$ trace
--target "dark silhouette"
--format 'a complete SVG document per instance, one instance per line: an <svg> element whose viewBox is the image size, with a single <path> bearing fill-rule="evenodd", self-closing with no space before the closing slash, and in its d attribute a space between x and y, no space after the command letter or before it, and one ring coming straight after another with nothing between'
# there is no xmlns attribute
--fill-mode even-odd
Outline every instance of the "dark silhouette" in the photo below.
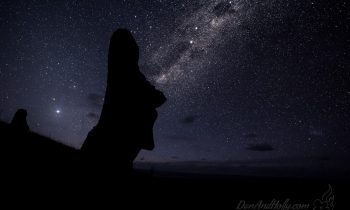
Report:
<svg viewBox="0 0 350 210"><path fill-rule="evenodd" d="M157 116L156 108L162 105L167 100L162 92L158 90L146 80L145 76L140 72L138 64L139 56L139 49L137 44L131 33L125 29L118 29L112 36L110 42L108 58L108 72L107 85L104 103L100 118L97 125L90 131L81 149L86 158L89 166L103 167L107 170L114 170L118 168L120 172L129 171L132 167L132 163L141 149L151 150L154 148L153 131L153 126Z"/></svg>
<svg viewBox="0 0 350 210"><path fill-rule="evenodd" d="M27 111L24 109L18 109L15 114L11 122L11 125L18 131L24 132L29 131L29 125L28 127L26 116L27 118Z"/></svg>
<svg viewBox="0 0 350 210"><path fill-rule="evenodd" d="M21 185L27 183L35 183L46 177L64 177L68 173L75 177L78 172L79 151L42 135L30 131L26 120L27 112L25 109L18 109L14 115L14 116L10 124L0 121L0 138L1 142L0 149L0 163L2 167L2 175L10 179L15 180L17 184Z"/></svg>

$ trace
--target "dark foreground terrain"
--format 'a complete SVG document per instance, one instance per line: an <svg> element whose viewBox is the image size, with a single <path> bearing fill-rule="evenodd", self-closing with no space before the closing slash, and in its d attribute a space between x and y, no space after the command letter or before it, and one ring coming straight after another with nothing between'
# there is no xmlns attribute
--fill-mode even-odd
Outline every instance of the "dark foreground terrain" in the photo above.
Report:
<svg viewBox="0 0 350 210"><path fill-rule="evenodd" d="M271 177L209 175L197 174L183 174L172 172L161 174L155 174L147 170L138 170L128 173L119 172L117 166L108 166L101 164L101 167L92 169L82 156L79 151L36 134L16 131L7 124L1 122L0 126L1 140L1 204L8 203L13 207L18 205L31 206L43 206L48 209L59 207L69 208L74 207L83 207L95 209L153 209L185 209L189 208L198 209L348 209L349 179L323 178L291 178Z"/></svg>

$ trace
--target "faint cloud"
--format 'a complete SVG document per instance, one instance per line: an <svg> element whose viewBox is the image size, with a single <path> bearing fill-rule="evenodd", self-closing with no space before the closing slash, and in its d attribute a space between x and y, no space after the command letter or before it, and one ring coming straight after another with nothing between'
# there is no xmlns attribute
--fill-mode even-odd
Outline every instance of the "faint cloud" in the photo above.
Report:
<svg viewBox="0 0 350 210"><path fill-rule="evenodd" d="M319 161L328 161L332 159L328 156L317 156L313 158Z"/></svg>
<svg viewBox="0 0 350 210"><path fill-rule="evenodd" d="M273 146L267 143L259 143L257 144L251 144L246 148L247 150L256 151L264 152L268 151L272 151L275 149L272 147Z"/></svg>
<svg viewBox="0 0 350 210"><path fill-rule="evenodd" d="M87 117L93 119L99 119L99 115L95 113L91 112L87 114Z"/></svg>
<svg viewBox="0 0 350 210"><path fill-rule="evenodd" d="M100 108L102 107L104 100L104 96L96 93L89 93L87 99L89 104L92 106Z"/></svg>
<svg viewBox="0 0 350 210"><path fill-rule="evenodd" d="M191 124L195 122L198 118L198 116L194 115L191 115L187 116L181 119L180 122L183 124Z"/></svg>

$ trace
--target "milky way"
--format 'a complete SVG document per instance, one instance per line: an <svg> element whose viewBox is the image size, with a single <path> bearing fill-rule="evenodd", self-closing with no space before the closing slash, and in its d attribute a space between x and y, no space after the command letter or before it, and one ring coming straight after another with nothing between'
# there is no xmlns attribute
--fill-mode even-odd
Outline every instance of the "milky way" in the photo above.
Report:
<svg viewBox="0 0 350 210"><path fill-rule="evenodd" d="M208 70L213 62L218 59L217 56L213 56L217 45L225 45L228 39L232 37L232 34L223 34L224 29L233 33L236 26L240 24L242 19L247 15L252 8L247 7L248 2L240 1L215 1L201 4L196 11L184 18L183 23L178 26L173 34L167 41L168 44L156 51L150 60L161 68L161 73L155 79L157 83L162 84L176 83L177 81L184 82L183 80L186 79L185 83L189 85L198 81L201 72Z"/></svg>

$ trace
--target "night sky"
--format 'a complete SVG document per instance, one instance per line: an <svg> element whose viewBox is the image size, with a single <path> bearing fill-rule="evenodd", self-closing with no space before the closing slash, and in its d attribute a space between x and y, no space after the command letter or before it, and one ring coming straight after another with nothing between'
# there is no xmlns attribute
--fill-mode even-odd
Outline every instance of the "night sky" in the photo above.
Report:
<svg viewBox="0 0 350 210"><path fill-rule="evenodd" d="M127 28L132 31L140 47L140 69L152 83L166 95L169 100L159 110L159 116L154 129L156 147L154 151L141 153L137 159L145 161L227 161L290 158L312 159L319 158L337 158L349 155L350 102L349 5L346 1L312 0L218 0L206 1L180 0L114 1L100 0L96 1L0 0L0 119L8 123L18 108L28 109L28 123L31 130L77 148L81 146L89 131L97 122L102 107L107 75L107 55L110 36L118 28Z"/></svg>

